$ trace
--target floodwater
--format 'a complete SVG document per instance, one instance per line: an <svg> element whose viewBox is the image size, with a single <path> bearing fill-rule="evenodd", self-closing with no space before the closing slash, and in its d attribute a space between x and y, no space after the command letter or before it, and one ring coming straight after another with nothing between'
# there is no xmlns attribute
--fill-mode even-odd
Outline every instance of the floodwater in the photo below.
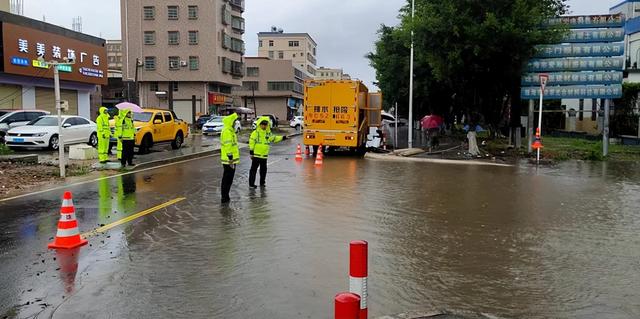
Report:
<svg viewBox="0 0 640 319"><path fill-rule="evenodd" d="M207 158L73 188L82 231L182 196L185 200L94 237L73 259L44 250L54 231L59 193L0 203L0 210L7 218L2 244L0 311L24 318L39 312L55 318L333 318L333 295L348 289L348 241L364 239L369 242L369 317L413 311L444 309L479 312L507 318L640 318L640 163L620 164L573 162L554 167L497 167L396 163L346 157L326 157L323 168L314 168L312 159L296 164L291 155L294 144L288 141L273 150L266 189L249 190L247 180L248 160L239 165L230 207L219 206L220 167L217 158ZM38 299L49 306L24 305Z"/></svg>

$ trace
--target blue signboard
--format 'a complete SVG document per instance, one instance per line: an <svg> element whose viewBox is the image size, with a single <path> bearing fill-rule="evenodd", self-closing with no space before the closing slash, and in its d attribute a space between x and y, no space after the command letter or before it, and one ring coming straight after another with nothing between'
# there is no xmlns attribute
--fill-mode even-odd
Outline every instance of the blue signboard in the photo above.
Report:
<svg viewBox="0 0 640 319"><path fill-rule="evenodd" d="M599 85L620 84L623 80L623 72L619 71L608 72L600 71L598 72L574 72L552 73L547 74L549 77L547 85L551 86L558 85ZM540 86L539 73L527 73L522 78L521 86Z"/></svg>
<svg viewBox="0 0 640 319"><path fill-rule="evenodd" d="M618 84L614 85L577 86L552 86L546 87L543 98L547 100L552 99L584 99L607 98L618 98L622 96L622 85ZM533 99L539 99L540 87L525 87L521 88L521 98L530 100Z"/></svg>
<svg viewBox="0 0 640 319"><path fill-rule="evenodd" d="M617 57L615 58L591 58L551 59L535 59L528 62L526 70L529 72L552 72L575 71L603 71L607 70L616 71L621 71L624 67L624 57Z"/></svg>
<svg viewBox="0 0 640 319"><path fill-rule="evenodd" d="M534 57L539 58L577 57L589 57L622 56L624 53L624 43L576 43L574 44L539 45L535 47L536 51Z"/></svg>
<svg viewBox="0 0 640 319"><path fill-rule="evenodd" d="M611 28L624 26L624 16L621 14L616 14L614 15L592 15L559 17L550 19L545 23L544 27L564 26L570 29L597 28Z"/></svg>
<svg viewBox="0 0 640 319"><path fill-rule="evenodd" d="M604 42L619 42L624 40L625 33L623 28L612 28L610 29L598 29L576 30L572 30L563 38L562 42L573 43L581 43Z"/></svg>
<svg viewBox="0 0 640 319"><path fill-rule="evenodd" d="M11 64L21 66L30 66L29 59L14 56L12 57L11 58Z"/></svg>

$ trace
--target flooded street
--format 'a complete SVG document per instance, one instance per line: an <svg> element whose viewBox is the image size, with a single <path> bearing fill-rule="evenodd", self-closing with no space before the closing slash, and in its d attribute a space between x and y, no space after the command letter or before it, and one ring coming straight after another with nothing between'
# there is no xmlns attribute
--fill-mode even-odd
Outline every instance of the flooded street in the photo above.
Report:
<svg viewBox="0 0 640 319"><path fill-rule="evenodd" d="M292 157L297 140L274 147L266 189L248 189L248 155L238 168L229 207L220 206L219 187L222 170L217 157L209 157L167 167L128 174L71 187L81 232L86 232L175 199L180 201L89 238L89 244L72 256L47 251L46 245L55 234L62 190L0 202L3 230L0 234L0 317L108 318L333 318L333 295L348 289L348 241L360 238L369 242L369 313L371 318L415 310L447 309L480 312L508 318L640 318L640 163L623 164L574 162L548 168L468 166L386 162L348 157L328 157L321 168L314 167L311 158L297 164Z"/></svg>

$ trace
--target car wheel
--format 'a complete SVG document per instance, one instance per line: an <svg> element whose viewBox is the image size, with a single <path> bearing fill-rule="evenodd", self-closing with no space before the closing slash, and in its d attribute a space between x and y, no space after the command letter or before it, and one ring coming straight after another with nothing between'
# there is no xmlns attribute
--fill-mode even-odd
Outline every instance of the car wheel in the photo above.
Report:
<svg viewBox="0 0 640 319"><path fill-rule="evenodd" d="M178 149L182 146L182 145L184 141L183 134L183 133L179 131L176 135L171 145L173 150Z"/></svg>
<svg viewBox="0 0 640 319"><path fill-rule="evenodd" d="M97 147L98 143L98 140L96 132L92 133L89 139L88 144L89 145L93 147Z"/></svg>
<svg viewBox="0 0 640 319"><path fill-rule="evenodd" d="M51 137L49 143L49 148L53 150L58 150L59 146L59 138L57 134Z"/></svg>
<svg viewBox="0 0 640 319"><path fill-rule="evenodd" d="M152 144L152 139L150 135L149 136L148 134L144 136L139 147L139 151L138 149L139 154L148 154Z"/></svg>

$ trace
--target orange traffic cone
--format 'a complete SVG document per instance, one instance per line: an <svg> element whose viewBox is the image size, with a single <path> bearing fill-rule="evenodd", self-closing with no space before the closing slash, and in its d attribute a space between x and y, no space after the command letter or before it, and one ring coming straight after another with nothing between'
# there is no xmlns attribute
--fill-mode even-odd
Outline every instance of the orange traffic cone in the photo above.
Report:
<svg viewBox="0 0 640 319"><path fill-rule="evenodd" d="M308 145L306 145L305 148L305 155L307 158L310 157L310 149Z"/></svg>
<svg viewBox="0 0 640 319"><path fill-rule="evenodd" d="M543 148L543 145L541 141L540 130L540 128L537 128L536 131L535 140L532 144L532 148L536 150Z"/></svg>
<svg viewBox="0 0 640 319"><path fill-rule="evenodd" d="M315 166L322 166L323 164L323 160L322 145L320 145L318 149L318 150L315 162Z"/></svg>
<svg viewBox="0 0 640 319"><path fill-rule="evenodd" d="M301 146L299 143L297 146L297 149L295 157L296 161L301 161L303 160L302 155Z"/></svg>
<svg viewBox="0 0 640 319"><path fill-rule="evenodd" d="M54 242L48 244L48 249L70 249L82 246L87 244L87 240L82 239L78 229L78 225L75 214L75 210L73 204L71 192L65 192L63 199L62 206L60 211L61 215L58 225L57 233Z"/></svg>

